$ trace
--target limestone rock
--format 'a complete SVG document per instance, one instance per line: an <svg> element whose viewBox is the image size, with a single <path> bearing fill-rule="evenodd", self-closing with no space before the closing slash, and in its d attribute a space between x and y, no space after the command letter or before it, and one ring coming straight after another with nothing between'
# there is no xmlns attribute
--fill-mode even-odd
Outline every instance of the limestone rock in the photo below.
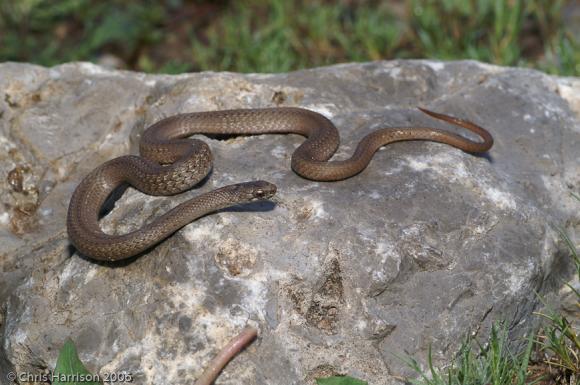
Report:
<svg viewBox="0 0 580 385"><path fill-rule="evenodd" d="M171 76L116 71L81 62L49 68L13 63L0 64L0 170L6 181L0 185L0 275L1 327L0 375L53 368L61 344L71 336L89 369L103 373L129 372L137 383L192 383L212 355L248 322L260 328L260 338L226 368L216 384L313 384L316 376L345 373L377 385L397 383L396 377L412 374L396 356L411 354L424 362L430 345L437 365L446 363L466 335L486 338L493 320L507 320L513 340L528 332L537 319L531 313L540 304L535 294L556 291L569 270L551 224L566 225L572 233L578 229L578 204L570 196L580 185L580 79L552 77L533 70L496 67L475 62L396 61L341 65L276 75L205 73ZM362 136L379 127L421 125L449 128L417 111L416 105L474 121L490 130L497 141L487 157L470 155L446 145L426 142L398 142L380 150L364 173L343 182L318 183L302 179L290 170L290 156L303 138L280 135L206 139L216 157L213 173L205 185L176 197L150 197L129 188L102 222L105 231L124 234L191 196L228 184L263 178L278 185L276 201L236 207L199 219L138 259L115 265L99 264L78 255L66 240L65 215L70 195L83 176L106 159L136 151L142 130L160 118L183 112L297 105L323 113L338 126L343 140L337 158L349 156Z"/></svg>

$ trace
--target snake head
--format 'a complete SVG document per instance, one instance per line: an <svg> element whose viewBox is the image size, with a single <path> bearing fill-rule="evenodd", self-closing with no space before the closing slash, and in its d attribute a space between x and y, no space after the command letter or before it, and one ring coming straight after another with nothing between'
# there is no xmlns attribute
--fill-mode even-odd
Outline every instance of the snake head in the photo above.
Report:
<svg viewBox="0 0 580 385"><path fill-rule="evenodd" d="M262 180L258 180L260 181L253 182L254 188L252 192L253 196L252 201L258 200L269 199L273 197L276 192L276 185Z"/></svg>
<svg viewBox="0 0 580 385"><path fill-rule="evenodd" d="M276 185L265 181L255 181L253 182L249 182L250 188L247 192L250 194L249 201L265 200L270 198L274 196L277 190Z"/></svg>

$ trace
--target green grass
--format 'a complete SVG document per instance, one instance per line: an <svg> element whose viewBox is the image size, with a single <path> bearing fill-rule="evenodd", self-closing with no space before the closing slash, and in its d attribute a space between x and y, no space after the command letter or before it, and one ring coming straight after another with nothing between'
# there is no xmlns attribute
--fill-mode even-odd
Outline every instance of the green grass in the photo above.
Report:
<svg viewBox="0 0 580 385"><path fill-rule="evenodd" d="M525 351L515 355L507 348L507 328L493 326L488 344L484 346L478 345L477 352L473 347L472 341L468 341L463 344L457 358L452 367L446 370L441 370L434 367L431 358L431 352L429 352L428 361L429 368L426 372L422 370L418 362L413 359L408 359L407 364L419 374L419 379L410 381L414 384L421 385L469 385L473 384L490 385L522 385L529 384L527 373L533 342L531 337L528 341Z"/></svg>
<svg viewBox="0 0 580 385"><path fill-rule="evenodd" d="M448 60L457 58L463 52L469 57L482 61L508 65L530 65L530 60L525 57L526 44L522 40L527 37L529 39L528 50L540 49L540 45L531 33L526 36L524 30L527 23L539 27L545 24L549 25L558 21L562 1L482 0L476 2L464 1L427 1L413 0L414 20L416 35L427 57L436 57ZM557 40L557 31L546 26L541 33L541 37L551 37ZM540 62L536 65L558 73L558 63L545 63ZM567 65L560 66L563 73L575 70ZM535 52L528 52L529 57Z"/></svg>
<svg viewBox="0 0 580 385"><path fill-rule="evenodd" d="M150 72L176 72L204 70L250 72L281 72L342 62L402 58L429 58L445 60L474 59L503 65L532 67L556 74L576 76L580 73L580 45L562 26L561 18L562 0L416 0L392 1L360 0L352 5L345 1L313 0L275 0L217 1L145 0L128 2L119 0L20 0L0 2L0 61L13 60L50 65L73 60L97 60L107 53L120 58L127 68Z"/></svg>

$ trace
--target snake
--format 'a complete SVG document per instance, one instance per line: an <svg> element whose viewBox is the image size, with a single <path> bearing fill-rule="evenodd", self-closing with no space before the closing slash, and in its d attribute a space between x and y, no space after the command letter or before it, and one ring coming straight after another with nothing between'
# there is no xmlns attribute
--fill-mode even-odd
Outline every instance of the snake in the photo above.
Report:
<svg viewBox="0 0 580 385"><path fill-rule="evenodd" d="M149 195L175 195L190 189L206 177L211 170L213 159L208 145L202 140L187 138L195 134L216 135L298 134L307 138L291 155L291 168L301 177L315 181L339 181L355 176L366 168L378 149L393 142L416 140L426 140L447 144L469 153L484 153L493 146L493 137L487 130L470 121L420 108L422 112L434 118L465 129L479 136L481 140L475 141L449 131L428 127L389 127L375 130L360 140L352 156L345 160L331 160L340 145L339 131L331 121L321 114L307 109L295 107L274 107L276 108L242 109L185 113L163 118L145 129L139 144L140 155L126 155L112 159L95 168L80 182L71 197L66 222L70 241L80 253L97 260L117 261L133 257L149 250L184 226L205 215L228 207L272 198L276 192L276 186L270 182L259 180L224 186L181 203L164 214L134 231L119 235L107 234L100 228L99 221L103 205L116 189L127 184Z"/></svg>

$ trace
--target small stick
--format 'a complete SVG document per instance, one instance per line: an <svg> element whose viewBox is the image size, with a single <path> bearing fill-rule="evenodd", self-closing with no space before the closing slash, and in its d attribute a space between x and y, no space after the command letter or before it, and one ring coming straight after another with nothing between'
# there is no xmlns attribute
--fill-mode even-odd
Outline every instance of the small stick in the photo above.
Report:
<svg viewBox="0 0 580 385"><path fill-rule="evenodd" d="M209 364L209 365L199 379L195 383L195 385L211 385L215 380L221 371L232 358L257 337L258 330L250 326L247 326L235 337L229 341L229 342Z"/></svg>

